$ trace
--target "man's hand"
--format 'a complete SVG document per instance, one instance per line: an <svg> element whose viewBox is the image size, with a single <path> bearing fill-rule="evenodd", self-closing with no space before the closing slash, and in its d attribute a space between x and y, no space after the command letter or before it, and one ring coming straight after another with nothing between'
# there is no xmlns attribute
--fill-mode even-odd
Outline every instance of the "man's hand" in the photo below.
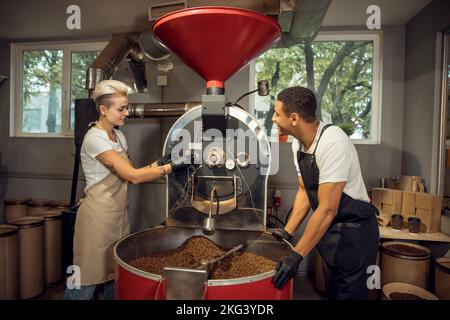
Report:
<svg viewBox="0 0 450 320"><path fill-rule="evenodd" d="M273 236L280 240L284 240L289 241L291 240L293 236L288 233L285 229L278 229L272 232L272 236Z"/></svg>
<svg viewBox="0 0 450 320"><path fill-rule="evenodd" d="M294 251L291 251L288 255L280 259L275 269L277 270L276 274L272 277L272 283L274 287L280 290L286 285L288 281L296 275L299 265L303 259L301 255Z"/></svg>

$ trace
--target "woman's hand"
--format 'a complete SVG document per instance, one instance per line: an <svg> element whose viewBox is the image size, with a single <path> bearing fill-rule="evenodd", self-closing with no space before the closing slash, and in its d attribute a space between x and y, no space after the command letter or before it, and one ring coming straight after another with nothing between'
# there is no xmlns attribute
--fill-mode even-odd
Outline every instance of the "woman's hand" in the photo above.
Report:
<svg viewBox="0 0 450 320"><path fill-rule="evenodd" d="M151 168L153 168L158 166L157 161L155 161L148 166Z"/></svg>
<svg viewBox="0 0 450 320"><path fill-rule="evenodd" d="M141 168L135 168L117 152L112 149L99 154L96 158L98 160L104 165L123 179L133 184L136 184L155 180L165 175L170 173L172 171L171 164L167 164L162 166L153 165L155 166L148 166Z"/></svg>

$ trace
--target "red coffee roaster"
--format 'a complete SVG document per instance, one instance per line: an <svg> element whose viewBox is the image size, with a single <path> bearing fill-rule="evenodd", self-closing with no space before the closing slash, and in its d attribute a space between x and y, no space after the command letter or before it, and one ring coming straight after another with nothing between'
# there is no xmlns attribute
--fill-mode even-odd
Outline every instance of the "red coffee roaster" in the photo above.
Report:
<svg viewBox="0 0 450 320"><path fill-rule="evenodd" d="M271 151L266 134L255 118L238 105L226 103L224 83L227 79L276 43L282 33L276 21L259 13L236 8L220 7L198 7L173 12L162 17L153 26L154 36L203 78L206 82L206 94L202 96L202 105L189 110L177 120L168 133L164 146L164 154L174 152L181 142L186 145L181 154L193 160L193 164L186 169L170 174L167 178L166 225L142 231L121 239L114 248L114 256L116 264L116 299L292 299L292 280L281 290L276 290L270 282L275 270L244 278L228 279L209 279L207 271L167 267L162 276L142 271L130 266L129 262L137 258L175 249L192 236L203 235L222 247L230 249L245 243L243 250L257 254L277 261L293 249L288 242L277 240L266 232L267 183L270 170Z"/></svg>

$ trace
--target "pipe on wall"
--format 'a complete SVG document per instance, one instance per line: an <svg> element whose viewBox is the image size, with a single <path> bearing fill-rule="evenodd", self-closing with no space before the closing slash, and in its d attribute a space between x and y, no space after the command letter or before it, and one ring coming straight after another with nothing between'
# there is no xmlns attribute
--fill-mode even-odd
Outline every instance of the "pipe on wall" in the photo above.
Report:
<svg viewBox="0 0 450 320"><path fill-rule="evenodd" d="M331 3L331 0L281 0L278 21L282 30L282 36L276 47L282 48L291 47L300 43L312 41L317 35L324 18Z"/></svg>
<svg viewBox="0 0 450 320"><path fill-rule="evenodd" d="M201 102L188 102L186 103L157 103L135 104L130 104L128 109L129 113L128 118L139 118L162 117L166 117L179 116L183 114L193 108L201 105Z"/></svg>

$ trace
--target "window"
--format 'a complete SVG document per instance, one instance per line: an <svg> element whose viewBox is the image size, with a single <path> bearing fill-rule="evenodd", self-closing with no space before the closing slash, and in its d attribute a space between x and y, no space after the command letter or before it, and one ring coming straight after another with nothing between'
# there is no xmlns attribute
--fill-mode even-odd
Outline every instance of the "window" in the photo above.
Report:
<svg viewBox="0 0 450 320"><path fill-rule="evenodd" d="M74 102L76 98L88 98L88 93L85 87L85 74L90 64L97 56L105 46L107 42L65 43L27 43L11 45L11 72L13 76L11 92L11 136L44 137L72 137L74 126Z"/></svg>
<svg viewBox="0 0 450 320"><path fill-rule="evenodd" d="M380 43L381 33L341 33L321 32L312 43L304 43L288 48L274 48L264 53L252 63L251 82L253 87L258 80L268 80L271 84L271 94L265 97L253 96L250 101L255 117L266 127L269 138L278 139L277 129L272 122L273 108L277 93L287 87L299 85L312 89L316 96L318 105L317 114L322 120L334 123L342 128L355 143L372 144L379 143L380 123L380 92L381 66Z"/></svg>

